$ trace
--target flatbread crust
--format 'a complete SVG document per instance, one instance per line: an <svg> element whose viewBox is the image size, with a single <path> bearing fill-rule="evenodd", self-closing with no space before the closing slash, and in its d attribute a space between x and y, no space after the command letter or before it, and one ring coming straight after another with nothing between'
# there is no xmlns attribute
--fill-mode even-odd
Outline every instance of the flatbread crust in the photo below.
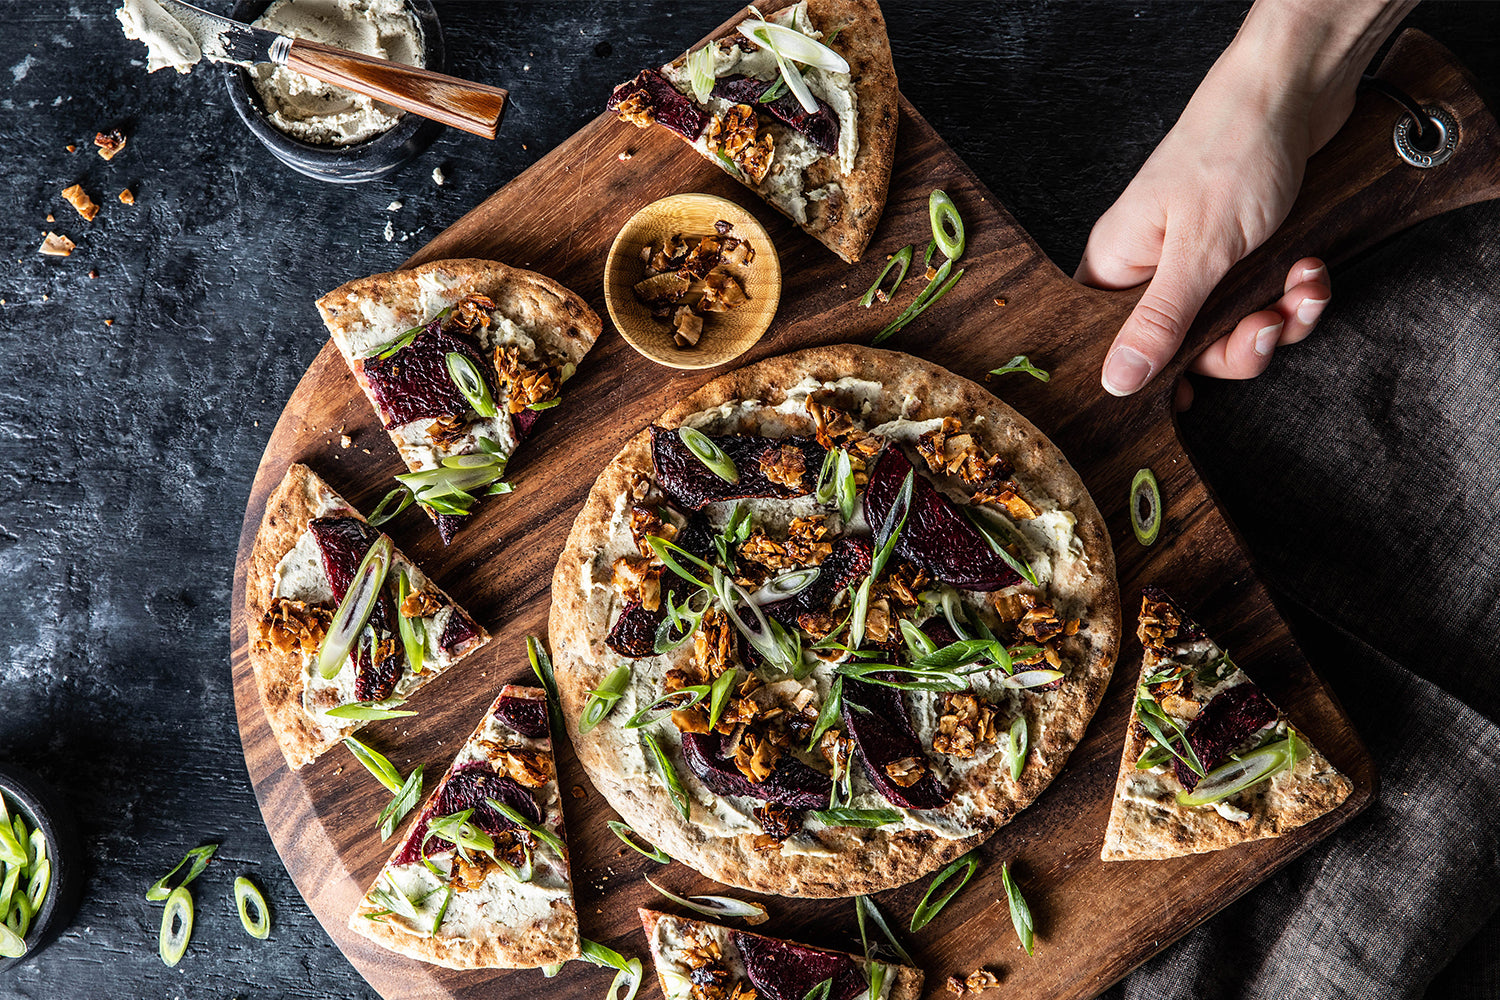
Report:
<svg viewBox="0 0 1500 1000"><path fill-rule="evenodd" d="M1019 475L1078 519L1075 529L1092 571L1074 596L1086 610L1076 647L1083 662L1069 675L1056 711L1046 717L1040 737L1036 723L1041 695L1028 691L1023 697L1034 744L1019 783L1011 779L1003 754L971 769L964 791L972 797L975 834L951 841L925 829L899 831L840 829L820 832L819 838L836 849L833 858L754 849L754 835L715 836L679 817L664 787L624 776L600 736L604 725L583 736L576 727L587 693L602 681L611 603L586 583L586 569L607 538L615 503L640 475L652 472L648 429L633 437L601 474L575 522L553 577L549 634L564 717L580 760L605 798L643 838L712 879L761 893L831 898L871 893L906 883L953 860L984 841L1041 793L1061 770L1103 697L1119 647L1120 615L1113 554L1105 522L1077 474L1056 447L1026 419L977 384L908 354L853 345L834 345L768 359L713 380L666 411L655 423L671 429L693 414L739 400L758 400L773 406L786 397L786 389L809 377L828 383L846 377L885 383L883 402L865 419L868 427L903 415L914 421L957 414L985 448L1011 457Z"/></svg>
<svg viewBox="0 0 1500 1000"><path fill-rule="evenodd" d="M1183 807L1174 802L1150 806L1125 795L1127 783L1139 773L1135 766L1149 743L1136 724L1136 712L1132 710L1101 854L1103 861L1134 860L1160 860L1192 854L1212 852L1256 840L1278 837L1334 810L1352 794L1352 784L1299 732L1311 753L1290 771L1273 777L1269 783L1256 787L1248 818L1235 823L1210 807ZM1142 680L1156 671L1161 662L1148 651L1140 676Z"/></svg>
<svg viewBox="0 0 1500 1000"><path fill-rule="evenodd" d="M268 500L252 551L246 574L246 619L250 624L249 655L269 725L291 769L298 770L365 724L356 720L337 730L317 724L303 706L304 681L301 655L284 653L263 642L263 617L272 604L278 579L277 566L307 529L309 521L320 514L326 502L339 505L338 516L365 518L305 465L294 462ZM481 628L479 638L456 648L452 656L455 661L487 642L490 636ZM397 550L392 558L411 566L410 560ZM439 590L446 602L456 604L447 594Z"/></svg>
<svg viewBox="0 0 1500 1000"><path fill-rule="evenodd" d="M567 907L553 907L550 919L521 927L495 923L493 936L482 939L459 937L432 937L416 933L392 922L366 919L362 914L375 911L364 899L350 916L349 927L382 947L410 958L452 969L507 968L526 969L561 963L581 956L577 916L570 897ZM505 685L463 746L479 738L502 697L512 696L546 701L546 693L541 689ZM441 791L441 782L417 810L382 871L391 866L404 849L418 818ZM549 809L543 820L560 837L564 836L559 805L555 827ZM554 759L553 791L558 786Z"/></svg>
<svg viewBox="0 0 1500 1000"><path fill-rule="evenodd" d="M921 969L908 966L885 963L890 971L891 985L886 1000L919 1000L926 975ZM716 926L708 922L641 908L639 912L649 945L655 938L655 929L661 919L669 916L685 924L707 927ZM735 931L761 937L767 936L740 928L730 928ZM860 962L864 962L864 956L847 952L838 952L848 955ZM663 983L661 987L665 996L667 987ZM657 955L652 951L653 965ZM836 953L838 949L822 949ZM658 966L658 979L661 971Z"/></svg>

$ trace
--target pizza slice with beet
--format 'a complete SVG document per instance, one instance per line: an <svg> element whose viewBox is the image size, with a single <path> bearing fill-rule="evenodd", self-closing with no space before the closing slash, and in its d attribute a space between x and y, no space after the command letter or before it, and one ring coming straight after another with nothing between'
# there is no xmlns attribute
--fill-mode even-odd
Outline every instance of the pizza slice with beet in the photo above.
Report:
<svg viewBox="0 0 1500 1000"><path fill-rule="evenodd" d="M1214 640L1159 587L1145 587L1137 633L1146 652L1102 851L1103 860L1160 859L1218 850L1254 840L1278 837L1335 809L1351 793L1352 785L1308 740Z"/></svg>
<svg viewBox="0 0 1500 1000"><path fill-rule="evenodd" d="M350 927L386 949L447 968L533 968L558 964L580 956L580 943L545 691L506 685L489 709L350 918Z"/></svg>

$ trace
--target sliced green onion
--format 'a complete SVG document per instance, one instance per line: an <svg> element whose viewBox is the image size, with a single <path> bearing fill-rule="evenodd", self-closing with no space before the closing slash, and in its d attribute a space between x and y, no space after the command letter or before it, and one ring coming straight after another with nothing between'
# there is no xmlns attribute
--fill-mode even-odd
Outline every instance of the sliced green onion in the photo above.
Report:
<svg viewBox="0 0 1500 1000"><path fill-rule="evenodd" d="M520 884L527 884L533 881L535 873L534 857L529 845L522 843L521 848L522 862L519 868L513 866L505 859L496 855L491 855L508 877Z"/></svg>
<svg viewBox="0 0 1500 1000"><path fill-rule="evenodd" d="M556 963L554 964L541 966L540 968L545 978L553 978L559 974L563 967L564 963Z"/></svg>
<svg viewBox="0 0 1500 1000"><path fill-rule="evenodd" d="M707 591L697 589L681 605L677 605L672 594L668 592L664 595L667 613L658 626L653 641L653 652L658 655L669 653L683 646L689 641L700 626L704 615L711 604L711 597ZM691 606L693 601L700 597L705 598L703 609L694 611Z"/></svg>
<svg viewBox="0 0 1500 1000"><path fill-rule="evenodd" d="M148 889L145 898L149 901L162 901L169 898L171 891L170 887L173 877L187 865L189 870L175 886L179 888L187 885L197 878L206 868L209 860L219 847L215 843L198 847L188 851L180 863Z"/></svg>
<svg viewBox="0 0 1500 1000"><path fill-rule="evenodd" d="M865 970L869 988L868 996L873 1000L880 1000L887 972L885 964L874 960L875 951L866 932L866 921L865 912L859 901L864 898L856 896L855 901L856 914L862 949L865 960Z"/></svg>
<svg viewBox="0 0 1500 1000"><path fill-rule="evenodd" d="M922 900L914 912L910 924L910 930L914 933L918 932L932 920L970 880L980 866L980 860L974 853L970 852L947 866L934 878ZM962 877L943 894L937 898L933 898L943 884L957 875L962 870Z"/></svg>
<svg viewBox="0 0 1500 1000"><path fill-rule="evenodd" d="M567 860L567 849L562 840L544 827L530 822L512 807L490 797L485 800L492 808L523 829L532 836L543 843L560 859Z"/></svg>
<svg viewBox="0 0 1500 1000"><path fill-rule="evenodd" d="M412 490L404 485L400 485L387 493L367 518L367 522L372 526L378 527L391 520L402 512L414 502L415 498ZM392 510L387 510L388 505L399 499L399 503Z"/></svg>
<svg viewBox="0 0 1500 1000"><path fill-rule="evenodd" d="M1013 722L1008 735L1009 748L1011 759L1010 763L1011 775L1014 781L1019 781L1025 766L1029 747L1029 732L1025 716L1021 715Z"/></svg>
<svg viewBox="0 0 1500 1000"><path fill-rule="evenodd" d="M937 248L937 243L936 239L932 239L927 246L924 254L923 267L924 272L931 268L932 259Z"/></svg>
<svg viewBox="0 0 1500 1000"><path fill-rule="evenodd" d="M371 888L369 895L389 912L410 920L415 920L419 917L413 901L401 890L388 871L383 876L389 888L381 888L378 883Z"/></svg>
<svg viewBox="0 0 1500 1000"><path fill-rule="evenodd" d="M598 688L589 691L579 722L579 733L584 734L592 731L613 709L622 698L625 690L631 679L630 666L621 664L610 671Z"/></svg>
<svg viewBox="0 0 1500 1000"><path fill-rule="evenodd" d="M856 913L862 940L865 938L865 922L867 918L881 931L891 948L904 965L915 967L917 964L896 937L873 900L868 895L855 896Z"/></svg>
<svg viewBox="0 0 1500 1000"><path fill-rule="evenodd" d="M23 894L18 894L13 901L12 909L6 919L5 926L23 940L29 930L34 911L27 896Z"/></svg>
<svg viewBox="0 0 1500 1000"><path fill-rule="evenodd" d="M728 483L736 485L739 481L739 473L734 463L722 449L706 435L694 428L685 426L678 429L678 434L682 442L695 457L716 476Z"/></svg>
<svg viewBox="0 0 1500 1000"><path fill-rule="evenodd" d="M1146 750L1140 757L1135 765L1136 770L1148 770L1169 763L1173 758L1173 753L1165 746L1161 744L1156 744Z"/></svg>
<svg viewBox="0 0 1500 1000"><path fill-rule="evenodd" d="M445 896L435 915L429 934L429 936L436 936L445 916L454 895L454 890L451 884L445 887Z"/></svg>
<svg viewBox="0 0 1500 1000"><path fill-rule="evenodd" d="M1238 760L1232 759L1208 772L1191 792L1185 791L1178 793L1177 800L1180 805L1191 807L1211 805L1269 779L1280 772L1291 769L1309 754L1308 746L1291 731L1286 739L1268 744L1242 755Z"/></svg>
<svg viewBox="0 0 1500 1000"><path fill-rule="evenodd" d="M191 936L194 914L192 897L184 886L179 886L167 896L159 936L159 956L168 967L175 967L184 955Z"/></svg>
<svg viewBox="0 0 1500 1000"><path fill-rule="evenodd" d="M28 851L29 837L29 831L23 817L18 814L12 818L12 826L17 843L22 852L25 865L29 867L33 861Z"/></svg>
<svg viewBox="0 0 1500 1000"><path fill-rule="evenodd" d="M757 925L766 922L769 918L766 908L761 904L718 895L700 895L687 898L674 894L655 883L650 877L646 875L645 880L663 896L681 906L698 913L718 917L742 918L750 925Z"/></svg>
<svg viewBox="0 0 1500 1000"><path fill-rule="evenodd" d="M688 55L687 62L692 91L696 100L701 104L708 101L715 83L712 43L708 43Z"/></svg>
<svg viewBox="0 0 1500 1000"><path fill-rule="evenodd" d="M929 213L933 237L937 244L949 261L955 261L961 257L965 248L965 231L963 222L950 196L940 189L935 189L929 196Z"/></svg>
<svg viewBox="0 0 1500 1000"><path fill-rule="evenodd" d="M1027 560L1012 554L995 532L994 528L1002 523L998 514L985 507L964 506L959 508L985 540L995 554L999 555L1014 571L1034 586L1041 586L1039 579ZM1005 528L1013 533L1015 529L1006 523Z"/></svg>
<svg viewBox="0 0 1500 1000"><path fill-rule="evenodd" d="M1021 944L1028 955L1034 955L1034 923L1029 907L1009 871L1009 863L1004 863L1001 870L1002 878L1014 927Z"/></svg>
<svg viewBox="0 0 1500 1000"><path fill-rule="evenodd" d="M871 588L893 553L908 516L913 495L915 470L911 470L907 474L892 506L877 529L875 538L878 548L872 560L870 571L861 584L851 603L851 612L849 646L858 648L863 642Z"/></svg>
<svg viewBox="0 0 1500 1000"><path fill-rule="evenodd" d="M355 702L335 707L325 712L326 716L339 719L366 721L379 721L402 717L416 716L417 712L410 710L403 710L392 707L387 707L387 703L373 702ZM398 705L404 702L394 702Z"/></svg>
<svg viewBox="0 0 1500 1000"><path fill-rule="evenodd" d="M269 910L263 893L248 877L240 876L234 882L233 894L242 924L245 930L251 937L261 940L267 939L270 932L270 919ZM250 914L252 906L256 914L253 920Z"/></svg>
<svg viewBox="0 0 1500 1000"><path fill-rule="evenodd" d="M852 519L857 501L858 486L854 476L851 458L843 448L834 448L827 451L814 496L815 500L822 505L837 502L844 521Z"/></svg>
<svg viewBox="0 0 1500 1000"><path fill-rule="evenodd" d="M41 829L33 829L29 838L29 856L32 860L33 865L48 857L46 836Z"/></svg>
<svg viewBox="0 0 1500 1000"><path fill-rule="evenodd" d="M860 305L868 308L872 306L886 278L893 269L898 269L896 277L888 292L884 294L882 301L892 300L907 274L914 257L914 247L908 244L892 256L875 281L859 301Z"/></svg>
<svg viewBox="0 0 1500 1000"><path fill-rule="evenodd" d="M1033 365L1027 356L1020 353L999 367L990 371L989 375L999 375L1014 372L1024 372L1045 383L1050 381L1050 373Z"/></svg>
<svg viewBox="0 0 1500 1000"><path fill-rule="evenodd" d="M672 858L659 848L639 842L635 839L638 835L628 824L617 820L610 820L607 824L610 830L627 846L644 856L661 864L671 864Z"/></svg>
<svg viewBox="0 0 1500 1000"><path fill-rule="evenodd" d="M406 657L413 674L420 674L423 669L426 647L426 637L425 626L421 618L409 618L399 610L405 603L412 591L409 579L404 569L397 567L397 590L398 628Z"/></svg>
<svg viewBox="0 0 1500 1000"><path fill-rule="evenodd" d="M861 809L841 807L824 810L816 810L809 813L812 818L828 827L875 828L900 822L903 814L893 809Z"/></svg>
<svg viewBox="0 0 1500 1000"><path fill-rule="evenodd" d="M782 78L778 77L771 87L764 91L761 96L757 99L757 103L764 104L771 103L778 99L786 92L787 88L786 81Z"/></svg>
<svg viewBox="0 0 1500 1000"><path fill-rule="evenodd" d="M448 352L445 359L448 372L450 377L472 409L484 418L494 418L498 411L487 384L479 368L471 358L461 352Z"/></svg>
<svg viewBox="0 0 1500 1000"><path fill-rule="evenodd" d="M691 800L668 755L649 731L641 731L642 739L653 755L667 784L670 798L685 821L690 821Z"/></svg>
<svg viewBox="0 0 1500 1000"><path fill-rule="evenodd" d="M388 839L394 832L396 826L414 807L423 787L423 765L419 764L414 769L396 794L379 815L379 827L382 841Z"/></svg>
<svg viewBox="0 0 1500 1000"><path fill-rule="evenodd" d="M1138 541L1146 547L1156 542L1161 527L1163 510L1159 484L1153 472L1148 468L1141 468L1135 475L1132 481L1130 497L1131 524Z"/></svg>
<svg viewBox="0 0 1500 1000"><path fill-rule="evenodd" d="M627 960L619 953L603 945L585 938L580 938L581 958L595 965L619 970L610 988L610 1000L620 1000L619 992L622 987L626 988L627 992L623 1000L634 1000L643 978L643 967L640 960L634 958Z"/></svg>
<svg viewBox="0 0 1500 1000"><path fill-rule="evenodd" d="M1136 718L1156 741L1179 759L1197 775L1204 776L1205 770L1180 723L1165 712L1144 687L1138 687L1136 706ZM1173 745L1174 741L1181 743L1181 749ZM1167 732L1169 728L1176 734L1169 736Z"/></svg>
<svg viewBox="0 0 1500 1000"><path fill-rule="evenodd" d="M343 741L355 758L393 794L397 794L402 790L403 781L398 771L386 757L352 736L345 736Z"/></svg>
<svg viewBox="0 0 1500 1000"><path fill-rule="evenodd" d="M337 609L319 650L317 666L321 678L331 679L340 672L356 640L365 629L376 605L391 562L393 547L389 536L381 535L371 545L359 564L353 580Z"/></svg>
<svg viewBox="0 0 1500 1000"><path fill-rule="evenodd" d="M881 343L902 329L917 318L952 288L965 273L965 269L961 268L949 276L952 264L951 260L944 262L930 283L903 312L872 339L872 346Z"/></svg>
<svg viewBox="0 0 1500 1000"><path fill-rule="evenodd" d="M560 701L551 659L546 650L536 637L528 636L526 642L528 659L533 670L546 692L551 722L551 732L558 734L565 732L561 711Z"/></svg>
<svg viewBox="0 0 1500 1000"><path fill-rule="evenodd" d="M0 861L9 864L19 867L25 866L28 859L26 847L17 839L10 821L8 817L0 812Z"/></svg>
<svg viewBox="0 0 1500 1000"><path fill-rule="evenodd" d="M33 911L39 912L49 890L51 878L51 864L50 859L42 858L37 861L32 869L26 890L26 894L32 906Z"/></svg>
<svg viewBox="0 0 1500 1000"><path fill-rule="evenodd" d="M936 652L938 648L935 642L915 624L904 618L899 620L899 629L908 650L914 659L929 656Z"/></svg>
<svg viewBox="0 0 1500 1000"><path fill-rule="evenodd" d="M4 924L0 922L0 958L21 958L27 953L28 947L23 938L16 934Z"/></svg>
<svg viewBox="0 0 1500 1000"><path fill-rule="evenodd" d="M1022 671L1010 676L999 678L998 682L1001 687L1013 690L1021 690L1045 686L1058 680L1065 676L1062 671L1048 668Z"/></svg>
<svg viewBox="0 0 1500 1000"><path fill-rule="evenodd" d="M9 914L13 899L16 893L22 869L21 865L5 865L6 873L3 880L0 884L0 923Z"/></svg>
<svg viewBox="0 0 1500 1000"><path fill-rule="evenodd" d="M471 821L473 807L459 812L431 818L422 846L434 837L452 844L460 856L466 859L468 850L494 852L495 843L490 835ZM493 806L493 800L487 800Z"/></svg>
<svg viewBox="0 0 1500 1000"><path fill-rule="evenodd" d="M805 994L802 1000L828 1000L831 992L833 981L831 976L816 985Z"/></svg>
<svg viewBox="0 0 1500 1000"><path fill-rule="evenodd" d="M653 724L671 715L672 712L693 707L710 695L710 685L693 685L662 694L656 700L636 712L623 724L622 728L636 729Z"/></svg>
<svg viewBox="0 0 1500 1000"><path fill-rule="evenodd" d="M836 673L813 727L808 746L808 752L813 752L824 734L840 721L842 710L842 697L843 675Z"/></svg>
<svg viewBox="0 0 1500 1000"><path fill-rule="evenodd" d="M735 163L721 150L716 149L714 152L716 157L724 169L733 176L745 183L749 183L747 178Z"/></svg>
<svg viewBox="0 0 1500 1000"><path fill-rule="evenodd" d="M648 536L646 540L656 557L669 569L682 578L697 585L708 592L713 590L712 585L698 578L675 557L681 555L694 564L711 571L714 567L666 539L655 536Z"/></svg>
<svg viewBox="0 0 1500 1000"><path fill-rule="evenodd" d="M833 73L850 73L849 63L834 50L794 28L768 21L751 22L747 20L738 26L739 32L757 43L765 46L787 59ZM817 111L815 107L807 109L810 113Z"/></svg>
<svg viewBox="0 0 1500 1000"><path fill-rule="evenodd" d="M366 356L381 359L387 358L408 345L434 321L443 319L451 313L452 306L444 308L434 315L433 319L422 325L407 330L393 340L376 348Z"/></svg>
<svg viewBox="0 0 1500 1000"><path fill-rule="evenodd" d="M560 405L562 401L560 396L545 400L527 404L527 409L534 411L543 411Z"/></svg>
<svg viewBox="0 0 1500 1000"><path fill-rule="evenodd" d="M742 543L747 540L753 529L751 514L748 505L737 503L726 522L723 529L714 539L715 549L721 561L727 569L733 570L735 566L730 546Z"/></svg>
<svg viewBox="0 0 1500 1000"><path fill-rule="evenodd" d="M728 698L737 680L737 668L730 666L726 666L722 673L717 676L710 687L710 712L709 725L711 729L716 727L727 704Z"/></svg>
<svg viewBox="0 0 1500 1000"><path fill-rule="evenodd" d="M468 516L478 499L472 491L486 490L492 493L510 492L499 480L503 477L508 460L503 456L488 453L446 457L440 467L401 474L394 478L413 492L415 501L439 513L461 516Z"/></svg>
<svg viewBox="0 0 1500 1000"><path fill-rule="evenodd" d="M822 571L815 566L787 571L768 581L751 596L751 601L758 605L779 601L796 595L816 581Z"/></svg>
<svg viewBox="0 0 1500 1000"><path fill-rule="evenodd" d="M802 657L800 633L795 630L789 631L774 620L767 617L762 610L738 584L716 568L712 568L711 577L720 607L737 629L771 667L784 673L792 673L801 666ZM741 614L741 607L747 608L756 623L752 626Z"/></svg>

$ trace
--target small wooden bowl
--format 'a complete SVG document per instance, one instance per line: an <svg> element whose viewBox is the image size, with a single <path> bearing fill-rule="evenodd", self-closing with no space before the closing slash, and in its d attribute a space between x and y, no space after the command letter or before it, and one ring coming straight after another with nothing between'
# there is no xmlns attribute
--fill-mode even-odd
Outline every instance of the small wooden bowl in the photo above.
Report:
<svg viewBox="0 0 1500 1000"><path fill-rule="evenodd" d="M778 307L782 281L779 257L764 228L748 211L728 199L701 193L684 193L667 197L642 208L622 227L609 252L604 271L604 296L611 319L626 341L643 356L666 367L688 370L706 369L722 365L740 356L758 341L770 325ZM726 312L707 315L701 337L694 347L680 348L675 343L672 326L652 318L650 310L635 297L632 287L646 276L640 255L644 246L679 233L689 240L715 234L714 223L721 219L734 225L730 235L749 240L756 256L748 266L724 264L744 288L750 300Z"/></svg>

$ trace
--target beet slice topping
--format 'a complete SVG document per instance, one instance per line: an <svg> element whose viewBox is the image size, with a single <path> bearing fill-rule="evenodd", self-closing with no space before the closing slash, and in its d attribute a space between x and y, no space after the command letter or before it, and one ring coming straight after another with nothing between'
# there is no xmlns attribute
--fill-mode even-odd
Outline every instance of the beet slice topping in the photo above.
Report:
<svg viewBox="0 0 1500 1000"><path fill-rule="evenodd" d="M651 425L653 461L656 481L663 491L687 508L697 511L708 503L726 500L756 498L788 499L805 495L814 488L826 451L812 439L794 436L774 438L751 435L709 436L711 440L732 460L739 475L738 483L729 483L715 474L694 455L677 432ZM800 489L769 480L762 469L759 459L784 445L792 445L802 452L805 468Z"/></svg>
<svg viewBox="0 0 1500 1000"><path fill-rule="evenodd" d="M529 790L509 777L498 774L484 761L474 761L459 767L449 774L435 800L423 810L395 864L408 864L420 860L424 855L422 844L432 817L450 815L470 808L474 811L469 821L492 836L497 836L507 829L516 829L518 825L489 806L485 800L491 798L510 807L532 824L540 825L543 817L541 811ZM443 853L452 847L445 841L433 840L424 856Z"/></svg>
<svg viewBox="0 0 1500 1000"><path fill-rule="evenodd" d="M534 739L544 739L550 736L547 704L545 700L511 696L505 696L498 700L495 715L509 728L523 736Z"/></svg>
<svg viewBox="0 0 1500 1000"><path fill-rule="evenodd" d="M762 610L778 622L789 627L796 626L801 614L826 612L831 608L839 593L852 584L860 582L868 575L873 559L873 545L867 538L846 536L834 542L830 553L819 566L819 576L803 590L785 599L763 605Z"/></svg>
<svg viewBox="0 0 1500 1000"><path fill-rule="evenodd" d="M915 470L911 506L894 552L926 569L937 580L966 590L983 591L999 590L1019 582L1021 578L992 548L952 501L935 488L923 473ZM865 495L866 520L873 526L881 525L894 504L912 464L898 447L889 447L880 455L871 473Z"/></svg>
<svg viewBox="0 0 1500 1000"><path fill-rule="evenodd" d="M526 407L519 412L511 414L513 426L518 443L526 438L540 417L540 412Z"/></svg>
<svg viewBox="0 0 1500 1000"><path fill-rule="evenodd" d="M442 329L440 320L434 320L409 344L385 359L373 358L364 361L363 370L387 429L420 419L464 413L470 406L449 374L446 355L456 351L472 360L485 380L492 395L499 399L491 361L486 359L476 339L466 334Z"/></svg>
<svg viewBox="0 0 1500 1000"><path fill-rule="evenodd" d="M827 1000L851 1000L868 990L862 964L849 955L736 930L729 935L741 955L747 976L762 1000L801 1000L815 987L826 980L833 980Z"/></svg>
<svg viewBox="0 0 1500 1000"><path fill-rule="evenodd" d="M724 758L724 738L718 733L703 734L686 732L682 734L683 757L690 770L716 795L738 795L779 803L801 809L818 809L828 806L832 790L831 779L787 753L782 754L773 772L762 782L752 782L742 774L732 761Z"/></svg>
<svg viewBox="0 0 1500 1000"><path fill-rule="evenodd" d="M478 627L466 612L454 605L439 640L439 647L447 653L456 648L479 637L481 633Z"/></svg>
<svg viewBox="0 0 1500 1000"><path fill-rule="evenodd" d="M450 544L457 533L468 521L469 515L455 515L438 513L433 516L441 538L445 545Z"/></svg>
<svg viewBox="0 0 1500 1000"><path fill-rule="evenodd" d="M804 137L821 152L830 155L837 155L840 130L839 118L829 104L815 96L818 109L815 113L807 112L796 97L788 90L780 97L763 105L759 99L777 81L764 81L736 74L716 81L712 95L739 104L747 104L759 111L764 111Z"/></svg>
<svg viewBox="0 0 1500 1000"><path fill-rule="evenodd" d="M360 701L382 701L390 696L405 667L404 649L400 641L388 642L394 636L399 613L387 587L382 587L369 620L369 627L377 638L374 655L365 642L356 642L352 652L355 668L355 698ZM321 517L310 520L309 529L319 547L324 569L336 602L342 601L368 549L381 534L365 522L351 517ZM383 657L378 651L383 647L387 652Z"/></svg>
<svg viewBox="0 0 1500 1000"><path fill-rule="evenodd" d="M638 600L632 600L625 605L605 641L608 646L622 656L640 658L653 655L656 632L665 615L665 604L670 597L676 597L680 602L682 593L693 590L693 585L667 568L661 576L661 607L654 611L644 608ZM674 541L678 546L700 558L708 559L713 550L713 528L705 515L697 513L690 516Z"/></svg>
<svg viewBox="0 0 1500 1000"><path fill-rule="evenodd" d="M914 784L904 787L891 780L885 769L886 765L908 757L928 761L912 724L904 698L898 689L844 677L842 718L869 779L886 799L898 807L913 809L931 809L946 805L953 793L937 779L931 768Z"/></svg>
<svg viewBox="0 0 1500 1000"><path fill-rule="evenodd" d="M958 642L959 638L944 617L939 616L931 618L920 626L920 630L930 638L940 648Z"/></svg>
<svg viewBox="0 0 1500 1000"><path fill-rule="evenodd" d="M1186 737L1207 772L1225 761L1231 753L1261 728L1275 721L1278 715L1277 709L1255 684L1247 682L1227 689L1215 696L1186 728ZM1202 778L1177 759L1174 763L1177 776L1187 790L1192 791Z"/></svg>
<svg viewBox="0 0 1500 1000"><path fill-rule="evenodd" d="M692 142L701 134L709 116L678 90L655 69L643 69L634 79L616 86L606 104L606 110L617 111L622 103L637 95L643 95L644 105L656 122Z"/></svg>

